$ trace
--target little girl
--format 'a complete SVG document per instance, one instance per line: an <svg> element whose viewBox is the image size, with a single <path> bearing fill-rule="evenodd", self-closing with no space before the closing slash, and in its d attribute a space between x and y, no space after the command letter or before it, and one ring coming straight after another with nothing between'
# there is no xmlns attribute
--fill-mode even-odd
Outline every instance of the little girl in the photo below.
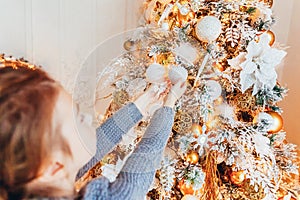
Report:
<svg viewBox="0 0 300 200"><path fill-rule="evenodd" d="M186 87L184 81L180 81L165 92L163 107L156 110L144 135L131 156L129 157L115 181L110 183L107 178L103 177L92 180L77 194L74 189L74 181L79 178L99 161L119 143L123 135L139 122L150 105L158 100L158 95L150 88L133 102L125 106L104 122L96 131L96 139L97 150L92 158L83 147L77 133L76 121L73 116L72 99L59 84L40 69L30 69L25 67L13 68L8 66L0 69L0 200L15 199L45 198L66 199L143 200L154 178L155 172L159 165L166 144L171 131L174 116L173 107L176 101L184 92ZM86 134L91 134L87 129Z"/></svg>

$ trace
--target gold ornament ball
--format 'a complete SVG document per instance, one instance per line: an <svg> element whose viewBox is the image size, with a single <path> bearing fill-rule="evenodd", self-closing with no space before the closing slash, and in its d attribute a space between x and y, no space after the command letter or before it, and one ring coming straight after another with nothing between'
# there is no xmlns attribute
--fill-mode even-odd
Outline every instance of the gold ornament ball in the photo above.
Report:
<svg viewBox="0 0 300 200"><path fill-rule="evenodd" d="M236 185L239 185L243 183L246 177L245 173L242 169L241 171L235 171L231 172L230 177L231 182Z"/></svg>
<svg viewBox="0 0 300 200"><path fill-rule="evenodd" d="M190 163L190 164L194 164L198 163L199 159L199 156L197 152L196 151L192 151L188 153L186 157L186 161Z"/></svg>
<svg viewBox="0 0 300 200"><path fill-rule="evenodd" d="M275 35L272 31L268 30L266 33L268 34L269 40L269 45L272 46L274 44L275 40Z"/></svg>
<svg viewBox="0 0 300 200"><path fill-rule="evenodd" d="M190 194L190 195L194 194L194 190L192 185L186 184L184 179L181 179L178 184L178 187L181 192L183 195L187 195Z"/></svg>
<svg viewBox="0 0 300 200"><path fill-rule="evenodd" d="M273 111L267 111L269 112L265 112L267 113L272 116L272 117L274 121L273 120L273 125L271 127L268 132L271 133L276 133L280 131L283 127L283 120L282 116L278 113Z"/></svg>
<svg viewBox="0 0 300 200"><path fill-rule="evenodd" d="M130 40L128 40L124 42L123 46L125 50L130 51L132 48L134 44L134 42Z"/></svg>

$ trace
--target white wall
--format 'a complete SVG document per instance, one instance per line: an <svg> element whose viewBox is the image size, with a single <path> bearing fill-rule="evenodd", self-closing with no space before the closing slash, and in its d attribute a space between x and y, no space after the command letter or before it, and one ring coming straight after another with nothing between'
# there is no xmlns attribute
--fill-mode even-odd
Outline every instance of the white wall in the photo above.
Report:
<svg viewBox="0 0 300 200"><path fill-rule="evenodd" d="M2 21L0 31L0 52L17 57L24 57L31 62L42 66L52 75L57 79L71 92L73 85L74 77L78 70L80 65L91 50L98 44L113 35L136 27L138 22L140 3L143 1L129 0L33 0L0 0L1 9L0 14L0 18Z"/></svg>
<svg viewBox="0 0 300 200"><path fill-rule="evenodd" d="M281 30L288 35L288 39L286 45L290 47L287 49L288 54L286 58L285 66L282 75L282 81L283 85L287 85L289 89L288 95L282 103L281 105L283 109L284 127L287 132L287 137L289 141L300 145L300 92L300 39L300 22L299 24L300 16L300 11L299 13L300 5L300 0L294 0L292 9L288 11L291 13L291 17L289 29Z"/></svg>

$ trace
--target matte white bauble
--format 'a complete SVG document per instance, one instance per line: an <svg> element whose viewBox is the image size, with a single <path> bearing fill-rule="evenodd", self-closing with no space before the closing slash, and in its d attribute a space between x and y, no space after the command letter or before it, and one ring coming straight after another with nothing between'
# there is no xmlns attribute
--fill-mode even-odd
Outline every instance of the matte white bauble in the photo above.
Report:
<svg viewBox="0 0 300 200"><path fill-rule="evenodd" d="M179 66L175 66L171 68L169 72L169 78L172 84L175 84L180 81L184 81L186 80L188 76L188 72L187 71L184 67Z"/></svg>
<svg viewBox="0 0 300 200"><path fill-rule="evenodd" d="M166 72L165 68L161 65L157 63L153 63L147 68L146 73L146 78L148 82L153 83L161 83L165 82L165 76Z"/></svg>

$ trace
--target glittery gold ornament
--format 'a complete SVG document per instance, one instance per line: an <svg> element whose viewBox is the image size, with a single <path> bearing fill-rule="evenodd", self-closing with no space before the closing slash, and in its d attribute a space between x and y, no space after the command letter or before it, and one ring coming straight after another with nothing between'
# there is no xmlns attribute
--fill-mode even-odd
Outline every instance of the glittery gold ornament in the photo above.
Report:
<svg viewBox="0 0 300 200"><path fill-rule="evenodd" d="M192 185L186 183L184 179L181 179L178 184L177 186L183 195L187 195L190 194L190 195L194 194L194 190Z"/></svg>
<svg viewBox="0 0 300 200"><path fill-rule="evenodd" d="M246 180L243 184L243 186L241 187L229 187L227 192L226 193L227 198L225 199L238 200L246 199L249 200L260 200L264 198L265 196L264 190L263 187L259 186L260 187L255 187L252 185L251 185L249 180Z"/></svg>
<svg viewBox="0 0 300 200"><path fill-rule="evenodd" d="M241 111L248 112L252 112L253 108L254 109L256 102L256 100L254 96L252 96L251 91L247 91L244 93L238 92L237 94L231 93L227 97L230 104L236 107L236 109L240 110Z"/></svg>
<svg viewBox="0 0 300 200"><path fill-rule="evenodd" d="M193 124L192 117L189 113L181 111L178 111L175 116L174 121L173 130L180 134L185 134L190 132Z"/></svg>
<svg viewBox="0 0 300 200"><path fill-rule="evenodd" d="M238 185L242 184L244 181L246 177L246 175L244 171L242 170L240 171L232 171L230 174L230 179L233 184Z"/></svg>
<svg viewBox="0 0 300 200"><path fill-rule="evenodd" d="M268 132L271 133L276 133L282 129L283 125L283 119L279 113L272 111L267 111L269 112L265 112L272 116L273 120L273 124L270 128Z"/></svg>
<svg viewBox="0 0 300 200"><path fill-rule="evenodd" d="M194 164L198 163L199 159L199 154L195 151L191 151L187 154L186 159L186 161L190 163L190 164Z"/></svg>

